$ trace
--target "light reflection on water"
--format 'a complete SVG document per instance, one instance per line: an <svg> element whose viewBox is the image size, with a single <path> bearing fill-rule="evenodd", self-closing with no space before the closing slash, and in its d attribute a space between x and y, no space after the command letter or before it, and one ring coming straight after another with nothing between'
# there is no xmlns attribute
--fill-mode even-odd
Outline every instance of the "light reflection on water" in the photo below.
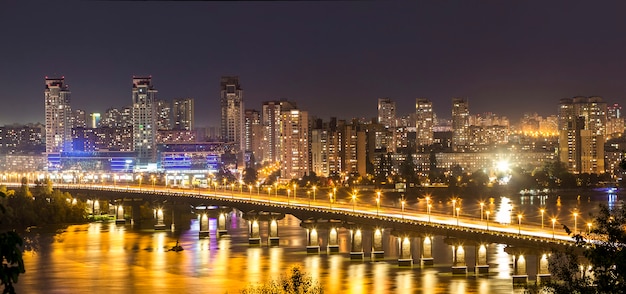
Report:
<svg viewBox="0 0 626 294"><path fill-rule="evenodd" d="M130 226L96 223L68 227L66 232L56 236L41 234L39 252L25 252L26 271L17 285L18 293L100 293L104 292L167 293L175 292L236 293L250 284L266 282L286 274L293 265L300 265L303 270L321 283L326 293L380 293L399 292L434 293L438 292L459 293L509 293L513 291L511 277L512 258L504 251L505 245L489 244L487 255L491 276L473 276L475 257L473 244L465 247L469 276L458 277L450 274L452 263L452 251L440 235L433 238L433 255L436 265L422 268L419 263L419 238L411 238L411 251L415 264L412 268L401 268L397 266L399 243L388 229L383 233L384 239L385 260L373 262L369 258L371 239L369 230L364 232L365 261L349 261L350 237L348 230L342 228L338 233L341 254L326 254L326 228L319 231L322 244L320 255L306 255L306 236L298 218L288 216L279 222L280 247L248 246L247 221L232 213L227 237L217 238L215 218L209 220L210 238L198 238L198 223L192 220L189 230L176 233L134 229ZM546 217L556 215L561 223L573 222L569 211L576 209L581 212L581 217L595 208L600 201L614 206L620 197L603 194L595 199L593 195L580 197L562 196L562 206L557 204L558 195L534 196L524 200L520 197L507 198L516 209L524 210L524 222L541 223L537 213L539 206L546 205ZM263 243L267 244L267 229L265 223L260 225ZM185 250L181 252L168 251L178 240ZM491 208L493 213L505 200L498 197ZM529 276L534 274L529 258ZM474 214L479 217L479 205ZM464 211L472 211L467 206Z"/></svg>

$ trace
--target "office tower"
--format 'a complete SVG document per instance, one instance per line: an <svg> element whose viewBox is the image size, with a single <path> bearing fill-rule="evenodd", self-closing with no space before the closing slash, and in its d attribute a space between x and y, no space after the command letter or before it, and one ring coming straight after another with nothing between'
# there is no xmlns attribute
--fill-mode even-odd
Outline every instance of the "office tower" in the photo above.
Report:
<svg viewBox="0 0 626 294"><path fill-rule="evenodd" d="M575 97L561 99L559 106L559 155L561 162L565 163L569 171L575 173L593 173L597 174L604 173L604 149L607 105L600 97Z"/></svg>
<svg viewBox="0 0 626 294"><path fill-rule="evenodd" d="M606 133L607 139L619 137L624 133L625 126L624 119L622 115L622 107L616 103L607 107L607 120Z"/></svg>
<svg viewBox="0 0 626 294"><path fill-rule="evenodd" d="M101 118L101 114L99 113L91 113L90 116L90 122L89 127L92 128L96 128L100 126Z"/></svg>
<svg viewBox="0 0 626 294"><path fill-rule="evenodd" d="M73 109L71 112L70 123L72 128L83 128L87 127L87 116L85 111L80 109Z"/></svg>
<svg viewBox="0 0 626 294"><path fill-rule="evenodd" d="M221 137L224 142L234 142L240 151L244 150L243 127L243 114L244 110L243 97L243 91L240 85L238 76L222 76L220 84L221 90L220 94L221 116Z"/></svg>
<svg viewBox="0 0 626 294"><path fill-rule="evenodd" d="M132 110L133 147L138 157L139 164L145 164L156 161L156 123L157 119L156 106L156 95L158 91L154 89L151 81L151 77L133 77L132 98L133 103Z"/></svg>
<svg viewBox="0 0 626 294"><path fill-rule="evenodd" d="M280 150L281 156L281 168L282 170L281 177L289 179L300 178L309 173L309 159L308 112L293 108L281 111L281 146Z"/></svg>
<svg viewBox="0 0 626 294"><path fill-rule="evenodd" d="M388 98L378 98L378 123L382 124L387 128L396 127L395 121L396 117L396 113L395 102Z"/></svg>
<svg viewBox="0 0 626 294"><path fill-rule="evenodd" d="M431 145L433 141L433 137L434 115L432 109L432 103L430 100L422 98L416 98L416 142L418 146L426 146Z"/></svg>
<svg viewBox="0 0 626 294"><path fill-rule="evenodd" d="M244 139L245 149L246 153L250 155L254 155L254 160L258 163L262 158L262 151L261 144L263 137L263 127L261 123L261 116L259 111L251 109L246 109L244 116ZM247 161L249 161L249 157Z"/></svg>
<svg viewBox="0 0 626 294"><path fill-rule="evenodd" d="M187 98L185 99L174 99L172 103L172 125L173 129L180 130L193 130L194 126L194 98Z"/></svg>
<svg viewBox="0 0 626 294"><path fill-rule="evenodd" d="M467 145L469 137L469 105L467 100L463 98L453 98L452 103L452 126L453 136L452 141L454 151L461 151Z"/></svg>
<svg viewBox="0 0 626 294"><path fill-rule="evenodd" d="M71 141L71 118L70 95L69 86L64 83L64 77L58 78L51 78L45 77L46 86L44 91L45 105L45 125L46 153L54 152L71 151L72 142Z"/></svg>
<svg viewBox="0 0 626 294"><path fill-rule="evenodd" d="M156 122L157 130L171 130L171 107L170 103L165 100L156 100Z"/></svg>

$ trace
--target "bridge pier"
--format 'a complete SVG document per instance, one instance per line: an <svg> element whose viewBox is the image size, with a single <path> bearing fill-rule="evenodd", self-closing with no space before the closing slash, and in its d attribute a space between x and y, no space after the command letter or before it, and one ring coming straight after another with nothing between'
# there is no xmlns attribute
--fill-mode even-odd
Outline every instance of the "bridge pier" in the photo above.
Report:
<svg viewBox="0 0 626 294"><path fill-rule="evenodd" d="M307 253L312 254L319 254L320 252L320 247L319 243L318 232L316 228L314 227L309 227L311 228L306 228L307 238L307 248L306 246Z"/></svg>
<svg viewBox="0 0 626 294"><path fill-rule="evenodd" d="M399 250L398 263L399 266L411 266L413 265L413 261L411 251L411 241L409 237L407 236L403 236L405 237L398 237Z"/></svg>
<svg viewBox="0 0 626 294"><path fill-rule="evenodd" d="M452 244L453 256L452 275L459 275L463 274L463 275L467 274L467 266L465 260L465 250L462 244L457 244L453 245Z"/></svg>
<svg viewBox="0 0 626 294"><path fill-rule="evenodd" d="M383 237L383 231L384 229L377 227L373 229L372 234L372 249L371 258L375 260L378 259L384 259Z"/></svg>
<svg viewBox="0 0 626 294"><path fill-rule="evenodd" d="M350 259L353 260L363 260L364 258L364 254L363 247L362 232L360 228L354 228L350 230L351 240L351 244Z"/></svg>
<svg viewBox="0 0 626 294"><path fill-rule="evenodd" d="M489 265L487 261L487 245L485 244L477 244L475 247L475 257L476 261L474 270L476 275L477 274L488 274L489 272Z"/></svg>
<svg viewBox="0 0 626 294"><path fill-rule="evenodd" d="M115 223L118 224L125 224L126 222L124 215L124 207L121 203L115 206Z"/></svg>
<svg viewBox="0 0 626 294"><path fill-rule="evenodd" d="M420 249L421 256L420 260L422 265L427 265L429 266L434 265L434 259L432 253L432 248L433 238L430 236L426 236L421 238L422 241L421 244L422 245Z"/></svg>
<svg viewBox="0 0 626 294"><path fill-rule="evenodd" d="M156 225L155 223L154 228L156 230L165 230L166 226L164 223L164 217L162 208L157 208L155 209L154 210L154 217L156 221Z"/></svg>
<svg viewBox="0 0 626 294"><path fill-rule="evenodd" d="M328 231L328 242L327 249L328 253L337 253L339 252L338 233L338 227L336 226L331 226Z"/></svg>
<svg viewBox="0 0 626 294"><path fill-rule="evenodd" d="M271 246L278 246L279 244L278 228L277 221L276 219L271 219L268 223L269 228L268 245Z"/></svg>
<svg viewBox="0 0 626 294"><path fill-rule="evenodd" d="M537 283L539 284L549 282L551 279L551 274L549 273L548 266L548 260L549 254L545 253L544 254L538 255L537 256Z"/></svg>
<svg viewBox="0 0 626 294"><path fill-rule="evenodd" d="M252 220L248 220L249 226L249 244L252 245L261 245L260 231L259 228L258 220L256 219L250 219Z"/></svg>
<svg viewBox="0 0 626 294"><path fill-rule="evenodd" d="M131 204L131 224L134 225L136 225L134 224L140 225L141 221L141 203L133 201Z"/></svg>
<svg viewBox="0 0 626 294"><path fill-rule="evenodd" d="M217 219L217 236L220 237L221 237L228 234L227 227L227 216L226 212L220 212Z"/></svg>
<svg viewBox="0 0 626 294"><path fill-rule="evenodd" d="M209 231L209 217L207 213L205 212L199 215L199 238L202 238L209 237L210 232Z"/></svg>
<svg viewBox="0 0 626 294"><path fill-rule="evenodd" d="M515 253L513 256L513 271L512 280L514 285L524 285L528 283L528 277L526 265L526 260L525 256L521 253Z"/></svg>

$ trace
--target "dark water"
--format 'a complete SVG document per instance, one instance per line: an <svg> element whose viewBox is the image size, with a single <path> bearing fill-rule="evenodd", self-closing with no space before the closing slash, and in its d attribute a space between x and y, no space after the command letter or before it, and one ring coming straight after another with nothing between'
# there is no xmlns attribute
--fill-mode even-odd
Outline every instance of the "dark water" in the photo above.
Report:
<svg viewBox="0 0 626 294"><path fill-rule="evenodd" d="M157 232L147 229L141 230L129 225L118 225L107 223L95 223L71 226L61 233L41 233L36 237L38 250L25 252L26 272L20 279L16 289L20 293L237 293L248 285L266 282L286 274L290 267L298 265L315 280L319 282L326 293L498 293L523 292L523 289L514 289L511 281L512 259L504 250L505 244L490 244L487 251L491 274L476 276L473 272L474 256L471 248L467 249L468 275L456 276L451 275L452 253L451 247L445 244L442 237L435 237L433 255L436 265L422 267L419 263L419 249L412 248L415 264L411 267L399 267L397 263L398 249L397 239L385 231L384 237L385 261L370 261L369 249L365 246L365 261L351 261L348 257L350 238L347 229L340 229L340 254L326 254L324 243L320 255L306 254L306 234L298 219L289 215L279 222L280 247L248 246L247 223L238 213L232 213L229 226L229 237L217 239L215 219L210 222L211 234L209 239L199 239L197 220L191 220L191 229L177 232ZM529 221L540 222L540 216L531 214L541 206L565 221L573 209L585 214L596 210L599 203L609 204L609 196L601 193L588 193L589 196L567 195L561 196L561 203L557 206L557 196L527 197L516 196L509 198L515 207L525 211ZM180 252L168 251L178 240L185 250ZM444 200L435 205L443 213L447 208ZM533 283L534 266L531 260L528 272ZM419 210L424 203L416 202L412 208ZM267 237L267 228L262 226L261 237ZM502 200L495 199L493 206L496 210Z"/></svg>

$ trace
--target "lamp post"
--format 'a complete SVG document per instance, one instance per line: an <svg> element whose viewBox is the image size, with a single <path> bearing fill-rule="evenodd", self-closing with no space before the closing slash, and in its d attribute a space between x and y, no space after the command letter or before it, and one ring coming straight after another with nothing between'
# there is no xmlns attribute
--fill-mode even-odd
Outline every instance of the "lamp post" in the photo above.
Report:
<svg viewBox="0 0 626 294"><path fill-rule="evenodd" d="M405 203L406 203L404 199L401 201L401 203L402 209L401 207L402 213L402 219L404 219L404 211Z"/></svg>
<svg viewBox="0 0 626 294"><path fill-rule="evenodd" d="M453 216L454 216L456 209L456 198L452 199L453 210L452 208Z"/></svg>
<svg viewBox="0 0 626 294"><path fill-rule="evenodd" d="M460 207L457 207L455 208L456 212L457 226L459 226L459 217Z"/></svg>
<svg viewBox="0 0 626 294"><path fill-rule="evenodd" d="M480 213L481 215L480 214L481 221L483 220L483 216L484 202L481 201L480 204Z"/></svg>
<svg viewBox="0 0 626 294"><path fill-rule="evenodd" d="M293 185L294 197L294 201L297 197L297 191L296 188L297 190L297 185L295 182Z"/></svg>
<svg viewBox="0 0 626 294"><path fill-rule="evenodd" d="M316 199L316 186L314 186L312 187L313 191L313 200L315 203Z"/></svg>
<svg viewBox="0 0 626 294"><path fill-rule="evenodd" d="M490 211L488 211L490 210L486 211L486 216L487 226L487 230L489 230L489 221Z"/></svg>
<svg viewBox="0 0 626 294"><path fill-rule="evenodd" d="M308 204L310 208L311 205L311 202L310 191L307 191Z"/></svg>
<svg viewBox="0 0 626 294"><path fill-rule="evenodd" d="M380 202L380 192L377 192L377 196L376 200L377 206L377 216L379 216Z"/></svg>
<svg viewBox="0 0 626 294"><path fill-rule="evenodd" d="M329 192L329 207L332 211L333 194L332 192Z"/></svg>
<svg viewBox="0 0 626 294"><path fill-rule="evenodd" d="M356 195L356 194L355 192L353 195L352 193L353 208L353 214L355 211Z"/></svg>
<svg viewBox="0 0 626 294"><path fill-rule="evenodd" d="M154 175L151 175L151 178L153 191L155 191L155 181L156 179Z"/></svg>
<svg viewBox="0 0 626 294"><path fill-rule="evenodd" d="M578 212L574 212L573 214L574 218L574 234L576 234L577 230L577 220Z"/></svg>
<svg viewBox="0 0 626 294"><path fill-rule="evenodd" d="M431 222L431 210L432 204L428 203L427 207L428 221Z"/></svg>
<svg viewBox="0 0 626 294"><path fill-rule="evenodd" d="M272 202L271 201L271 187L268 187L268 203Z"/></svg>
<svg viewBox="0 0 626 294"><path fill-rule="evenodd" d="M588 230L588 234L592 233L591 232L592 223L590 221L588 224L587 222Z"/></svg>
<svg viewBox="0 0 626 294"><path fill-rule="evenodd" d="M543 230L544 226L544 217L545 209L543 208L540 209L541 215L541 227Z"/></svg>
<svg viewBox="0 0 626 294"><path fill-rule="evenodd" d="M248 185L249 189L249 195L251 201L252 199L252 185Z"/></svg>
<svg viewBox="0 0 626 294"><path fill-rule="evenodd" d="M551 219L552 223L552 227L553 239L555 238L555 228L556 218L553 218Z"/></svg>
<svg viewBox="0 0 626 294"><path fill-rule="evenodd" d="M521 234L521 224L522 214L518 214L517 217L518 215L518 234Z"/></svg>
<svg viewBox="0 0 626 294"><path fill-rule="evenodd" d="M290 195L291 189L287 189L287 192L288 196L287 194L288 198L287 196L288 204L289 204L290 199Z"/></svg>

